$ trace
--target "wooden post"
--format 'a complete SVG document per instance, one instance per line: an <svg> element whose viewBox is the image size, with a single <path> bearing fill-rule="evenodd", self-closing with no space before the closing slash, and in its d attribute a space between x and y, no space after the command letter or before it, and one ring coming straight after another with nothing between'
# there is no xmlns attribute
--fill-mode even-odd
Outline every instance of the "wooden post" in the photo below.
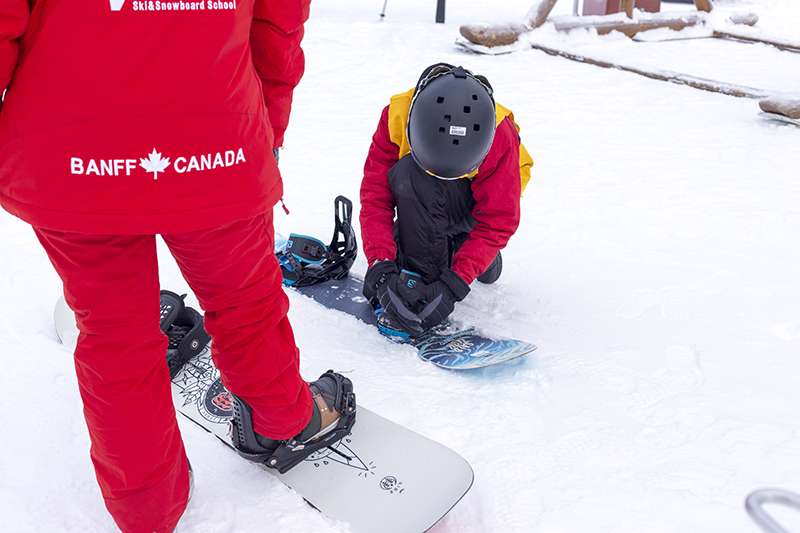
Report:
<svg viewBox="0 0 800 533"><path fill-rule="evenodd" d="M619 12L625 12L628 18L632 18L635 0L619 0Z"/></svg>
<svg viewBox="0 0 800 533"><path fill-rule="evenodd" d="M551 12L558 0L540 0L539 3L531 7L527 14L528 22L528 26L533 29L537 28L543 24Z"/></svg>
<svg viewBox="0 0 800 533"><path fill-rule="evenodd" d="M436 23L445 23L445 0L437 0L436 19Z"/></svg>
<svg viewBox="0 0 800 533"><path fill-rule="evenodd" d="M711 12L713 8L712 0L693 0L696 7L698 11Z"/></svg>

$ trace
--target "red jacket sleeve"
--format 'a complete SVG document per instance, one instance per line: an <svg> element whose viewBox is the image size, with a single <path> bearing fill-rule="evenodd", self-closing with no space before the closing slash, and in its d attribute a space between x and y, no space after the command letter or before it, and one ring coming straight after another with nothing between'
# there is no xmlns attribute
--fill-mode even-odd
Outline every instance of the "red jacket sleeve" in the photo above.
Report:
<svg viewBox="0 0 800 533"><path fill-rule="evenodd" d="M361 211L359 216L364 252L369 266L377 260L396 259L396 245L393 238L393 231L395 212L395 203L388 181L388 172L398 160L399 147L391 141L388 126L388 117L389 107L387 106L382 113L378 127L373 137L364 169L364 175L360 192Z"/></svg>
<svg viewBox="0 0 800 533"><path fill-rule="evenodd" d="M310 0L257 0L254 9L254 18L251 29L250 39L254 65L261 79L268 116L274 132L274 149L282 146L285 131L289 120L293 91L299 82L304 72L305 63L303 51L300 46L304 33L304 23L308 19Z"/></svg>
<svg viewBox="0 0 800 533"><path fill-rule="evenodd" d="M507 118L501 122L496 131L492 147L480 166L478 174L474 177L472 185L473 196L476 202L472 214L477 222L465 243L454 256L452 268L469 284L487 269L499 250L505 247L508 241L518 227L520 219L520 203L521 189L519 159L519 137L511 121Z"/></svg>
<svg viewBox="0 0 800 533"><path fill-rule="evenodd" d="M19 39L26 31L30 14L30 7L27 0L4 0L0 6L0 97L9 84L18 61L19 51Z"/></svg>

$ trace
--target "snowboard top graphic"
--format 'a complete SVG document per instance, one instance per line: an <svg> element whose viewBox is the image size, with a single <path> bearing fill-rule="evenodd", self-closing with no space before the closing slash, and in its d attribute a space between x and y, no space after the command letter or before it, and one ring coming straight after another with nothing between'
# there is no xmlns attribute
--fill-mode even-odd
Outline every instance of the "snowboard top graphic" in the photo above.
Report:
<svg viewBox="0 0 800 533"><path fill-rule="evenodd" d="M359 405L355 424L351 433L332 447L320 450L285 474L269 469L265 470L299 493L312 505L330 518L347 522L352 532L378 533L425 532L441 519L464 495L472 485L473 473L469 464L455 452L440 444L390 421ZM231 397L221 383L218 370L214 367L208 346L203 352L188 362L173 380L173 399L179 412L219 438L229 447L228 422L232 413Z"/></svg>

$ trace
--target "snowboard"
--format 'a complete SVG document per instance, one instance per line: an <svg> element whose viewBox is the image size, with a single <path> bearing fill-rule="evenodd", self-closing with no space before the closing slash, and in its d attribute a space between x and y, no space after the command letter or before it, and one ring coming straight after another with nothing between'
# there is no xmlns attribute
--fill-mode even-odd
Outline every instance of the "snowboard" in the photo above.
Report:
<svg viewBox="0 0 800 533"><path fill-rule="evenodd" d="M318 451L284 474L268 468L264 469L301 495L308 503L331 519L344 522L353 533L421 533L431 528L457 504L473 484L473 471L465 459L447 447L388 420L359 405L357 409L356 422L349 434L331 447ZM172 380L173 401L178 412L218 438L225 445L232 448L228 429L233 410L231 396L221 383L219 372L213 364L209 344L200 353L188 361ZM55 315L59 338L69 341L76 339L74 316L62 298L57 302Z"/></svg>
<svg viewBox="0 0 800 533"><path fill-rule="evenodd" d="M407 343L417 348L419 357L439 367L457 370L482 368L515 359L533 351L538 347L527 342L511 339L505 340L488 338L475 332L474 328L453 331L450 326L434 328L413 339L409 339L405 341L393 340L393 342ZM363 280L351 274L339 280L332 280L316 284L290 289L310 298L325 307L347 313L366 323L377 327L377 320L371 305L362 294Z"/></svg>

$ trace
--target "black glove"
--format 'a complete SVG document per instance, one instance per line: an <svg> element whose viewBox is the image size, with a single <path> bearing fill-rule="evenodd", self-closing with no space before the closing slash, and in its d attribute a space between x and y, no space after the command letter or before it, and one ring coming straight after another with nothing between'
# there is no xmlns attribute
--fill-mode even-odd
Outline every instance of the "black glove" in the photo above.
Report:
<svg viewBox="0 0 800 533"><path fill-rule="evenodd" d="M390 260L376 261L367 271L364 281L362 292L365 298L369 301L374 301L378 300L378 288L385 283L393 274L396 278L399 274L399 269L396 263Z"/></svg>
<svg viewBox="0 0 800 533"><path fill-rule="evenodd" d="M379 326L385 331L392 331L403 332L412 337L417 337L423 333L422 319L415 313L413 301L409 301L405 294L406 282L397 274L393 273L388 276L386 281L377 288L377 296L384 313L378 317Z"/></svg>
<svg viewBox="0 0 800 533"><path fill-rule="evenodd" d="M424 307L416 314L421 321L422 328L426 329L442 323L453 312L455 302L461 301L470 293L470 287L454 270L448 269L440 276L439 280L429 284L418 283L414 289L418 296L418 300L424 302Z"/></svg>

